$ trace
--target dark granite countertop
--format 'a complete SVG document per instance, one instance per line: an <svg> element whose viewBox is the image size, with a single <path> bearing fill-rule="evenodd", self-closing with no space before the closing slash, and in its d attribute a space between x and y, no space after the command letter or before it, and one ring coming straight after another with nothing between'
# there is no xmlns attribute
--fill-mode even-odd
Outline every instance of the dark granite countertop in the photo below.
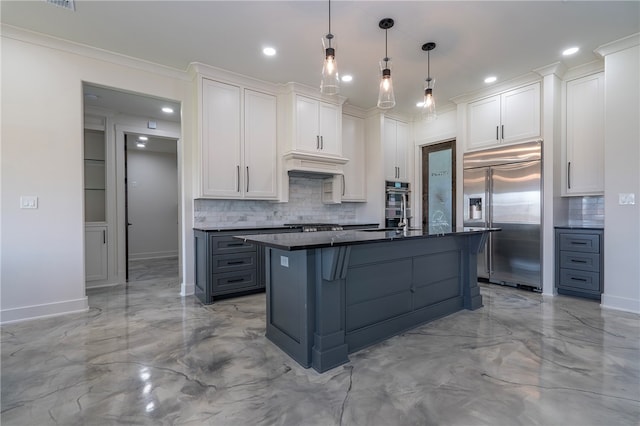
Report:
<svg viewBox="0 0 640 426"><path fill-rule="evenodd" d="M406 234L395 231L377 231L353 230L295 233L235 236L236 238L258 244L289 251L339 246L375 243L410 239L433 238L446 236L475 234L487 231L499 231L499 228L465 228L461 227L439 233L431 233L421 230L409 230Z"/></svg>
<svg viewBox="0 0 640 426"><path fill-rule="evenodd" d="M604 230L604 225L584 224L564 224L562 225L555 225L554 228L559 229L571 229L592 230Z"/></svg>
<svg viewBox="0 0 640 426"><path fill-rule="evenodd" d="M219 227L196 226L192 228L194 230L212 232L241 231L253 231L251 230L259 231L263 230L265 231L298 229L304 224L296 224L292 223L288 224L269 226L241 226ZM346 224L340 224L340 226L347 227L368 227L375 228L379 227L379 223L350 223Z"/></svg>

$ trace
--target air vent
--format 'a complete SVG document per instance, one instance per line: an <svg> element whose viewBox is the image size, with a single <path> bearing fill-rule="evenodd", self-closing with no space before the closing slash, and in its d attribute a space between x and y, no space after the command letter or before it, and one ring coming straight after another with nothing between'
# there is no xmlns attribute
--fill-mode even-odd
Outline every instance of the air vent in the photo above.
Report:
<svg viewBox="0 0 640 426"><path fill-rule="evenodd" d="M60 7L73 11L75 11L75 7L74 0L45 0L46 2L54 5Z"/></svg>

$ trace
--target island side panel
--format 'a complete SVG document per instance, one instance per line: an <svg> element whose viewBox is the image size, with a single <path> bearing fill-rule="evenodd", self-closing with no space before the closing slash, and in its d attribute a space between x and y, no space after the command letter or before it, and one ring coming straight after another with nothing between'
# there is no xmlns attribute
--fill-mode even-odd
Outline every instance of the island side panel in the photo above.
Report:
<svg viewBox="0 0 640 426"><path fill-rule="evenodd" d="M477 270L477 256L482 247L484 247L489 234L483 233L481 234L470 234L464 239L467 247L465 251L466 255L462 258L463 266L462 271L464 275L463 278L463 286L464 308L470 310L480 309L483 305L478 283Z"/></svg>
<svg viewBox="0 0 640 426"><path fill-rule="evenodd" d="M267 312L266 337L278 346L306 369L311 366L311 350L314 324L313 295L313 286L307 285L314 282L316 271L314 257L314 250L286 251L268 247L265 253L266 277L266 290Z"/></svg>

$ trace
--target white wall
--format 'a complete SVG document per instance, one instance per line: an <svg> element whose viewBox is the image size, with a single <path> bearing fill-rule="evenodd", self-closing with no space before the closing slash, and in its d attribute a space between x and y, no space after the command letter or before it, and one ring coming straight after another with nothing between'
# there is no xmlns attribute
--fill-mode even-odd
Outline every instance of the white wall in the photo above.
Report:
<svg viewBox="0 0 640 426"><path fill-rule="evenodd" d="M600 51L605 57L605 228L604 232L605 272L604 292L601 305L611 308L640 313L640 127L639 123L640 111L640 36L636 35L625 40L602 47ZM619 205L619 197L620 193L635 193L636 205Z"/></svg>
<svg viewBox="0 0 640 426"><path fill-rule="evenodd" d="M129 248L128 254L130 260L178 256L178 196L177 153L149 151L135 148L135 143L128 143L127 156L128 212L129 232L128 236Z"/></svg>
<svg viewBox="0 0 640 426"><path fill-rule="evenodd" d="M83 310L87 309L84 270L83 173L82 148L83 122L82 81L88 82L175 100L182 102L182 138L181 166L182 192L181 211L183 227L182 232L183 278L188 283L193 283L193 265L192 240L192 168L194 136L194 85L183 73L74 45L70 45L10 27L2 26L1 171L2 188L0 322L5 322ZM19 210L20 195L34 195L39 197L38 210Z"/></svg>

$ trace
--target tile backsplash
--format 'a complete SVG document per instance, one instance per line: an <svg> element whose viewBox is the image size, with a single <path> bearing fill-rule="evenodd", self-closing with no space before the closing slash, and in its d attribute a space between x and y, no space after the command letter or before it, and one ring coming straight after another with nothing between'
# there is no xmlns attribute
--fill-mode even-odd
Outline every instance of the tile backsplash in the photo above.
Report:
<svg viewBox="0 0 640 426"><path fill-rule="evenodd" d="M604 196L585 196L583 197L570 197L569 202L568 219L569 225L581 225L604 226Z"/></svg>
<svg viewBox="0 0 640 426"><path fill-rule="evenodd" d="M332 204L322 204L322 180L303 177L290 177L289 194L289 203L278 203L270 201L248 200L224 200L196 199L194 207L194 227L226 227L275 226L287 223L330 223L351 224L356 223L356 205L352 203Z"/></svg>

